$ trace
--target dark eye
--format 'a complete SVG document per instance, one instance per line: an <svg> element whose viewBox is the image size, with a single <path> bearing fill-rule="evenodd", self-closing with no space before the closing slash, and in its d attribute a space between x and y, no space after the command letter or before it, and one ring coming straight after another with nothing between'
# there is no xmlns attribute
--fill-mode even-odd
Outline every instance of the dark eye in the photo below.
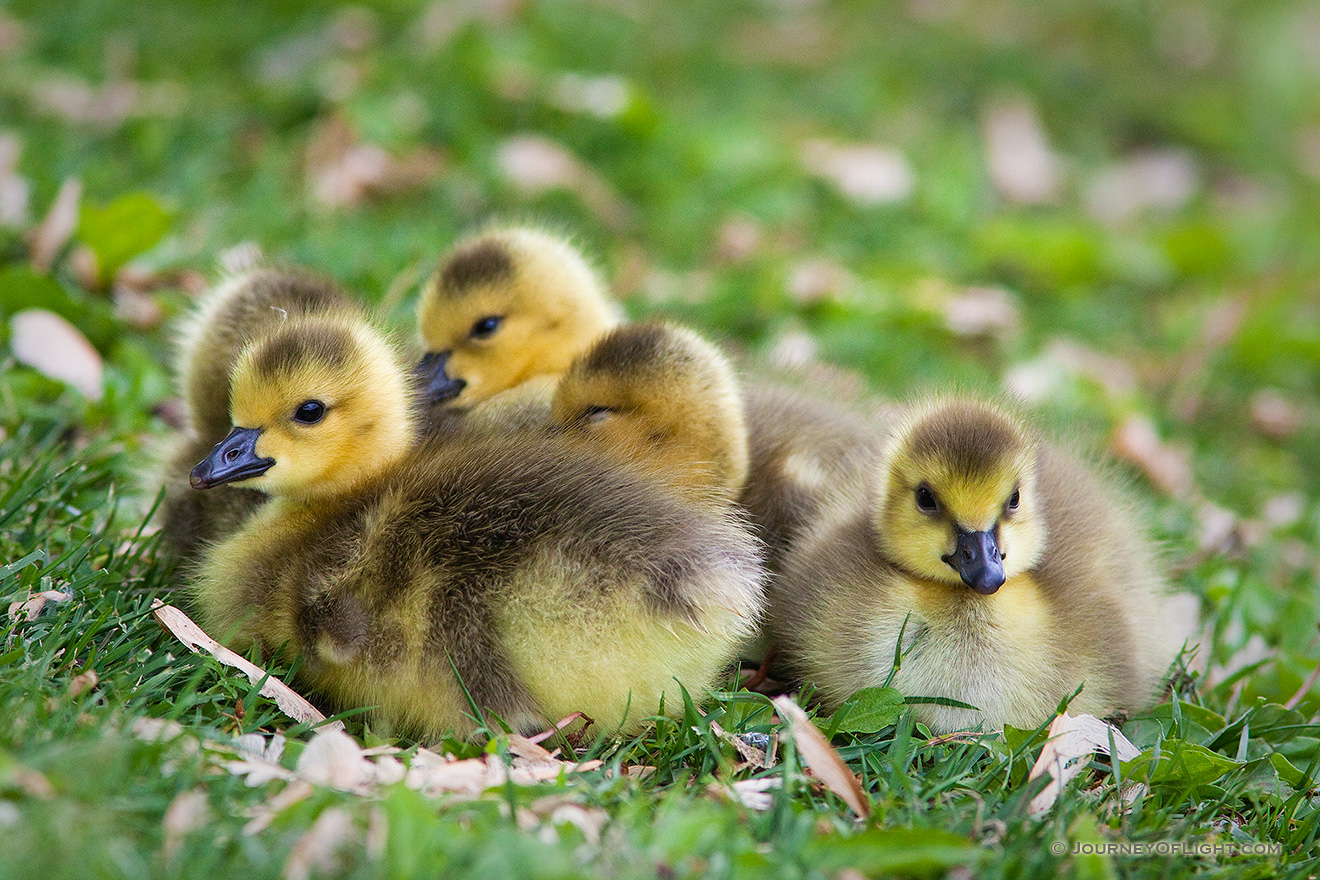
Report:
<svg viewBox="0 0 1320 880"><path fill-rule="evenodd" d="M486 316L477 320L473 325L470 331L470 337L476 339L483 339L488 338L498 330L503 320L501 316Z"/></svg>
<svg viewBox="0 0 1320 880"><path fill-rule="evenodd" d="M932 514L938 512L938 503L932 490L927 485L923 484L916 489L915 497L918 509L924 513Z"/></svg>
<svg viewBox="0 0 1320 880"><path fill-rule="evenodd" d="M320 421L324 416L326 412L326 407L322 402L315 400L308 400L300 404L293 416L295 421L305 424L314 424Z"/></svg>
<svg viewBox="0 0 1320 880"><path fill-rule="evenodd" d="M1017 511L1020 501L1020 490L1016 488L1008 500L1007 505L1007 509L1010 511Z"/></svg>

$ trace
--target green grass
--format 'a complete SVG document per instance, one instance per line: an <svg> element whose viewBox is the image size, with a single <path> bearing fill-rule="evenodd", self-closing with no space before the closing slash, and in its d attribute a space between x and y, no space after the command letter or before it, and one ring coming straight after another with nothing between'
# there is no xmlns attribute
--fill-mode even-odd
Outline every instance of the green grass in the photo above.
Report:
<svg viewBox="0 0 1320 880"><path fill-rule="evenodd" d="M12 312L41 305L76 324L105 358L105 398L95 403L5 356L0 392L0 607L48 589L70 594L32 620L0 617L0 877L282 876L296 844L328 810L342 810L350 830L330 873L341 876L724 877L879 875L1025 877L1311 876L1320 850L1320 689L1301 690L1319 660L1320 442L1320 76L1313 5L1300 0L1146 3L1124 0L976 3L518 3L506 19L459 21L455 7L431 18L455 23L448 40L427 42L421 9L396 1L351 14L309 3L0 2L0 74L0 127L23 146L16 172L31 185L31 218L0 234L0 343ZM1169 497L1133 471L1183 589L1201 597L1210 639L1199 652L1220 671L1256 635L1273 653L1223 680L1191 679L1179 697L1124 723L1144 757L1117 768L1098 758L1042 820L1025 815L1040 732L949 743L929 737L905 711L877 731L852 733L847 718L819 720L866 789L874 814L864 823L808 776L791 742L768 770L741 767L734 746L711 730L777 735L765 701L730 691L635 740L580 743L577 756L604 766L537 786L502 786L475 800L428 799L399 784L365 797L320 788L252 835L243 826L285 783L247 787L208 745L245 732L288 732L287 768L310 737L232 670L187 652L157 627L148 608L185 582L143 527L153 501L148 451L168 429L158 408L171 394L167 324L188 302L181 271L212 275L218 254L241 240L339 277L407 328L417 280L458 233L490 216L532 216L574 231L616 282L631 314L679 318L757 355L789 334L808 334L820 359L857 373L875 393L896 396L946 382L990 385L1069 338L1128 366L1133 382L1113 386L1106 371L1068 374L1039 405L1047 420L1098 446L1130 415L1150 418L1166 442L1189 453L1194 490ZM397 158L425 151L440 169L411 187L332 210L308 196L306 148L332 117ZM997 195L984 161L982 114L1003 97L1026 96L1063 163L1065 184L1052 204L1017 206ZM1172 148L1190 157L1197 182L1187 201L1107 225L1087 210L1087 189L1105 169L1137 152ZM916 182L909 200L861 207L803 169L802 143L811 138L892 146L906 155ZM537 133L570 149L602 182L614 211L571 189L527 196L500 175L496 151L511 135ZM935 301L968 286L1003 287L1019 309L1019 333L973 341L952 333ZM69 78L94 85L137 79L165 110L88 123L49 108ZM33 270L24 237L71 175L85 186L79 229L50 272ZM159 273L161 322L137 328L118 313L106 283L121 264ZM1057 843L1276 843L1280 855L1052 853ZM564 109L565 74L618 77L624 99L615 116ZM782 781L764 812L733 805L710 787L764 774ZM1295 430L1272 436L1250 414L1261 390L1274 389L1301 414ZM805 299L790 292L798 268L821 258L848 279L841 290ZM605 814L599 838L550 819L549 796ZM179 835L166 830L169 808L194 790L206 798L206 822ZM754 224L760 243L738 260L721 256L721 231L733 219ZM1238 517L1237 539L1202 547L1207 504ZM132 734L140 717L179 721L183 736L163 745ZM1124 811L1117 793L1135 777L1149 792ZM98 255L99 279L77 271L79 246ZM463 758L485 754L482 740L445 745ZM1221 333L1207 328L1235 307L1240 317ZM371 745L379 740L352 717L349 730Z"/></svg>

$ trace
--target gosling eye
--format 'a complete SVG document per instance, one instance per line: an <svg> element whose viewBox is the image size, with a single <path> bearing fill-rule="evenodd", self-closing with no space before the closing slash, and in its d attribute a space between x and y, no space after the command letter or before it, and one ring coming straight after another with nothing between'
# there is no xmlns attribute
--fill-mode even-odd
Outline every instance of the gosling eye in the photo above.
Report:
<svg viewBox="0 0 1320 880"><path fill-rule="evenodd" d="M327 410L326 405L319 400L307 400L298 406L293 416L294 421L304 424L315 424L322 420Z"/></svg>
<svg viewBox="0 0 1320 880"><path fill-rule="evenodd" d="M938 513L939 505L934 493L929 486L923 483L917 487L915 494L916 503L918 508L922 513L929 514L933 514Z"/></svg>
<svg viewBox="0 0 1320 880"><path fill-rule="evenodd" d="M501 316L496 316L492 315L483 317L474 322L469 332L470 339L486 339L492 336L501 326L503 319Z"/></svg>
<svg viewBox="0 0 1320 880"><path fill-rule="evenodd" d="M585 409L579 419L589 424L596 424L602 422L610 416L614 414L615 410L610 407L599 405L592 405Z"/></svg>
<svg viewBox="0 0 1320 880"><path fill-rule="evenodd" d="M1020 489L1016 488L1006 503L1006 508L1009 513L1014 512L1018 509L1020 501Z"/></svg>

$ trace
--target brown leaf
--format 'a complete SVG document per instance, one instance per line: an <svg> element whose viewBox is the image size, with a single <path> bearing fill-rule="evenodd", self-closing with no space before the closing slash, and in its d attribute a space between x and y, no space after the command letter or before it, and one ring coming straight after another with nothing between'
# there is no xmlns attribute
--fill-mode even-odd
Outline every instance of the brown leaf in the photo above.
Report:
<svg viewBox="0 0 1320 880"><path fill-rule="evenodd" d="M1086 190L1085 199L1090 214L1105 223L1117 225L1138 214L1152 209L1169 212L1179 209L1194 197L1201 186L1200 171L1191 154L1184 149L1144 150L1102 171Z"/></svg>
<svg viewBox="0 0 1320 880"><path fill-rule="evenodd" d="M1172 495L1185 498L1195 487L1188 451L1182 448L1171 446L1161 439L1154 424L1149 418L1138 415L1130 415L1119 427L1112 438L1111 447L1116 456L1139 467L1156 487Z"/></svg>
<svg viewBox="0 0 1320 880"><path fill-rule="evenodd" d="M874 144L839 144L817 139L808 141L802 146L802 161L807 172L832 183L845 198L862 207L869 207L908 201L915 189L915 176L905 156L895 148Z"/></svg>
<svg viewBox="0 0 1320 880"><path fill-rule="evenodd" d="M1276 440L1286 440L1295 435L1302 425L1303 419L1301 408L1275 389L1262 389L1252 395L1250 403L1251 418L1253 427L1257 432Z"/></svg>
<svg viewBox="0 0 1320 880"><path fill-rule="evenodd" d="M70 601L72 594L55 590L48 590L34 595L30 593L27 598L14 601L8 607L8 617L16 623L33 620L38 616L49 601L60 602Z"/></svg>
<svg viewBox="0 0 1320 880"><path fill-rule="evenodd" d="M1072 716L1065 712L1055 718L1049 728L1049 738L1029 774L1029 781L1047 773L1050 777L1050 783L1031 800L1027 811L1029 815L1038 815L1050 809L1066 784L1086 767L1089 756L1094 753L1109 754L1111 736L1118 761L1128 761L1141 753L1117 728L1089 714Z"/></svg>
<svg viewBox="0 0 1320 880"><path fill-rule="evenodd" d="M167 861L173 860L187 835L205 825L209 818L209 808L207 796L204 789L197 788L179 793L170 804L162 820L163 838L162 853Z"/></svg>
<svg viewBox="0 0 1320 880"><path fill-rule="evenodd" d="M330 116L316 128L309 141L306 153L307 188L314 201L327 208L356 207L369 199L419 188L439 174L444 165L443 157L432 151L418 149L402 156L395 156L378 145L362 142L357 132L341 114Z"/></svg>
<svg viewBox="0 0 1320 880"><path fill-rule="evenodd" d="M374 779L374 769L372 763L363 757L361 748L354 739L342 730L328 730L317 733L299 756L295 770L302 778L316 785L328 786L345 791L360 792L365 791Z"/></svg>
<svg viewBox="0 0 1320 880"><path fill-rule="evenodd" d="M79 696L83 693L96 687L99 680L96 672L93 668L88 670L74 677L71 681L68 690L69 698L75 698Z"/></svg>
<svg viewBox="0 0 1320 880"><path fill-rule="evenodd" d="M73 387L89 400L99 401L103 395L102 380L102 362L99 354L82 333L61 316L43 309L28 309L15 314L10 318L11 346L17 361L32 367L50 378L55 379Z"/></svg>
<svg viewBox="0 0 1320 880"><path fill-rule="evenodd" d="M555 190L565 190L576 194L590 210L615 229L625 228L631 221L631 211L607 183L562 144L537 134L521 134L509 138L499 145L495 154L495 164L506 180L517 190L528 197L536 197Z"/></svg>
<svg viewBox="0 0 1320 880"><path fill-rule="evenodd" d="M308 880L314 872L328 874L335 873L339 866L338 852L351 840L359 836L348 812L338 807L329 807L321 813L308 831L303 834L292 847L284 866L283 877L287 880Z"/></svg>
<svg viewBox="0 0 1320 880"><path fill-rule="evenodd" d="M43 272L49 271L55 260L77 227L82 186L78 178L65 178L54 201L40 224L27 235L32 266L37 270Z"/></svg>
<svg viewBox="0 0 1320 880"><path fill-rule="evenodd" d="M1057 201L1062 189L1063 177L1059 161L1052 150L1034 107L1024 97L992 104L983 115L982 125L989 176L996 190L1008 201L1020 204L1043 204Z"/></svg>
<svg viewBox="0 0 1320 880"><path fill-rule="evenodd" d="M273 675L268 678L266 672L214 640L181 611L158 600L153 600L153 614L158 622L190 649L198 653L209 653L223 664L241 670L254 685L265 677L266 681L260 693L276 702L280 709L296 721L307 723L325 722L325 716L302 697ZM342 722L336 720L322 725L321 730L345 730Z"/></svg>
<svg viewBox="0 0 1320 880"><path fill-rule="evenodd" d="M28 226L31 187L27 180L17 174L18 161L21 151L21 143L16 135L6 132L0 132L0 227L20 228Z"/></svg>
<svg viewBox="0 0 1320 880"><path fill-rule="evenodd" d="M856 777L803 710L787 696L774 697L773 702L780 715L788 724L790 734L805 762L825 785L841 799L860 817L864 819L870 815L869 803Z"/></svg>
<svg viewBox="0 0 1320 880"><path fill-rule="evenodd" d="M944 312L949 329L956 335L964 337L977 337L1004 340L1012 337L1020 331L1021 321L1016 297L1005 289L994 287L970 287L961 293L949 298L944 305Z"/></svg>

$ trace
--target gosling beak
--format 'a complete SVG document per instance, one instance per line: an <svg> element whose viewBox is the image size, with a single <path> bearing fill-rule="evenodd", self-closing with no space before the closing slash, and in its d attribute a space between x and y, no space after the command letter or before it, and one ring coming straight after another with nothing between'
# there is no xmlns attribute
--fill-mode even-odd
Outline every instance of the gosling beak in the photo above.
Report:
<svg viewBox="0 0 1320 880"><path fill-rule="evenodd" d="M204 460L194 467L190 474L190 485L196 489L205 489L258 476L264 473L275 464L275 459L258 457L255 448L261 433L260 429L234 427L228 436L214 447Z"/></svg>
<svg viewBox="0 0 1320 880"><path fill-rule="evenodd" d="M428 352L418 364L415 371L424 384L426 397L433 404L439 404L457 397L467 384L465 380L450 378L446 371L446 364L452 352L446 351L440 352Z"/></svg>
<svg viewBox="0 0 1320 880"><path fill-rule="evenodd" d="M971 532L958 528L955 553L941 557L944 561L956 570L965 584L979 594L988 595L997 591L1006 582L1002 561L1004 556L999 550L993 530Z"/></svg>

